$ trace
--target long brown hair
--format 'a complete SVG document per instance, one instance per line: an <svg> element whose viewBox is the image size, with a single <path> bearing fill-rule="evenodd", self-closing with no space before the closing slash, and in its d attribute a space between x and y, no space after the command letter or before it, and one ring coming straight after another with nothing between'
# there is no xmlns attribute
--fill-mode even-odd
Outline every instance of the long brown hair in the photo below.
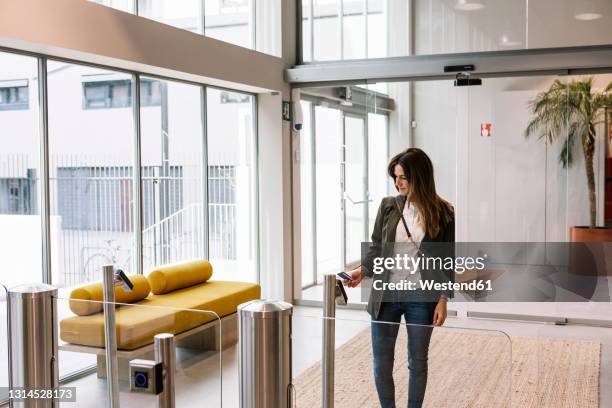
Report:
<svg viewBox="0 0 612 408"><path fill-rule="evenodd" d="M435 186L433 165L430 159L424 151L418 148L410 148L393 157L388 166L388 174L395 181L395 167L399 164L402 168L409 184L409 193L410 199L417 209L421 217L423 227L426 233L429 233L431 237L436 237L440 230L440 222L442 219L446 223L450 222L454 210L452 205L437 194Z"/></svg>

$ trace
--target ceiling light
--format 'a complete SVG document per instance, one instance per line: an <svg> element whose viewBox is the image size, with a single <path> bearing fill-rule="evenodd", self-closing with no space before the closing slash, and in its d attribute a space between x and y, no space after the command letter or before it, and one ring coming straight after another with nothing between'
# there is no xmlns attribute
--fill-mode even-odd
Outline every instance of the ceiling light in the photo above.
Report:
<svg viewBox="0 0 612 408"><path fill-rule="evenodd" d="M466 0L457 0L454 6L455 10L466 11L475 11L485 8L484 4L478 2Z"/></svg>
<svg viewBox="0 0 612 408"><path fill-rule="evenodd" d="M581 13L575 15L574 18L578 20L586 21L590 21L599 19L603 17L603 15L599 13Z"/></svg>
<svg viewBox="0 0 612 408"><path fill-rule="evenodd" d="M603 17L601 4L595 0L581 0L575 3L574 17L576 20L585 21L591 21L599 19Z"/></svg>

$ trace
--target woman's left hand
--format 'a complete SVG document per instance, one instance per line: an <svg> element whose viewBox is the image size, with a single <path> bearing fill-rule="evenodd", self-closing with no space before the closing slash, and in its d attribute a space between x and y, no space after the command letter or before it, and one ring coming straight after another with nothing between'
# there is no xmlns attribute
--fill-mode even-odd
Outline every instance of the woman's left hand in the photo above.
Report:
<svg viewBox="0 0 612 408"><path fill-rule="evenodd" d="M435 308L433 321L433 325L435 326L439 326L443 325L447 316L447 299L443 297L438 302Z"/></svg>

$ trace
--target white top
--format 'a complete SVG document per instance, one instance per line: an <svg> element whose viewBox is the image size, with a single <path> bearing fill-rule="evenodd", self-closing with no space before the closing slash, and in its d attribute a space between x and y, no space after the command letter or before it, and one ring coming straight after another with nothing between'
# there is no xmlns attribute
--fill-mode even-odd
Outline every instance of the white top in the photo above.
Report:
<svg viewBox="0 0 612 408"><path fill-rule="evenodd" d="M425 235L425 233L420 222L421 218L416 207L410 202L408 206L404 204L403 215L412 237L412 242L409 238L401 218L398 223L396 230L395 243L402 243L402 248L400 252L399 247L395 254L407 255L410 257L418 257L418 252L417 245L419 247ZM395 269L391 271L390 282L399 282L405 279L411 280L418 279L419 275L419 271L411 275L409 271L404 269L398 270ZM412 244L413 240L416 246Z"/></svg>

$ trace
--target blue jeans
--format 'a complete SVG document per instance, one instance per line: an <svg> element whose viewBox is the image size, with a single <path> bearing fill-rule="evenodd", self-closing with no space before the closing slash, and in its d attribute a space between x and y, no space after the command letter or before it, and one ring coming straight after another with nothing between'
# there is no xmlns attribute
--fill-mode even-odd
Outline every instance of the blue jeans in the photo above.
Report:
<svg viewBox="0 0 612 408"><path fill-rule="evenodd" d="M395 408L395 387L392 373L393 373L395 345L400 325L396 324L385 324L376 322L387 322L400 323L402 314L407 324L426 325L432 325L436 303L418 302L383 302L378 318L372 318L372 327L371 331L373 354L373 363L375 383L380 403L382 408ZM412 326L407 325L408 343L408 365L409 373L408 396L408 408L417 408L422 406L427 383L428 365L428 350L433 327Z"/></svg>

